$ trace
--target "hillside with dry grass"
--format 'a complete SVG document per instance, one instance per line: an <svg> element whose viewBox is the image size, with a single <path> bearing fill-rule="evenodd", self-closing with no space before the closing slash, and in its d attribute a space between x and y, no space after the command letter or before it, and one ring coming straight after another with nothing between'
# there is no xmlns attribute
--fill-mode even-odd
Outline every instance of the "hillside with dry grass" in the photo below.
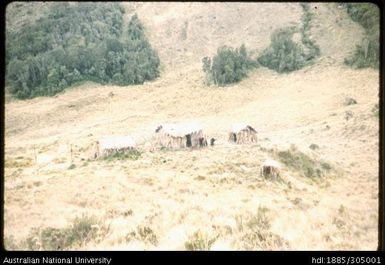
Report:
<svg viewBox="0 0 385 265"><path fill-rule="evenodd" d="M8 99L5 105L4 222L5 248L10 249L31 249L144 250L233 250L285 250L376 249L378 232L378 112L379 72L374 69L351 69L342 62L353 51L363 33L362 27L351 20L345 10L333 3L311 4L313 15L311 37L320 47L320 55L311 66L286 74L280 74L263 67L256 68L241 82L223 87L205 85L201 61L203 56L212 56L220 45L238 46L243 43L249 48L259 52L269 45L271 32L283 26L301 24L302 9L298 3L126 3L125 22L136 12L143 23L151 44L158 52L163 66L160 77L143 85L123 86L102 85L90 82L72 87L53 97L41 97L25 100ZM173 150L152 148L155 127L164 122L179 122L196 121L202 124L207 135L217 139L216 145L205 148ZM110 135L132 135L138 144L137 151L124 158L90 159L94 140ZM234 145L227 141L229 128L236 122L246 122L258 130L258 143L253 145ZM278 181L260 177L260 165L268 158L281 162L282 170ZM17 21L10 21L11 25L19 25Z"/></svg>

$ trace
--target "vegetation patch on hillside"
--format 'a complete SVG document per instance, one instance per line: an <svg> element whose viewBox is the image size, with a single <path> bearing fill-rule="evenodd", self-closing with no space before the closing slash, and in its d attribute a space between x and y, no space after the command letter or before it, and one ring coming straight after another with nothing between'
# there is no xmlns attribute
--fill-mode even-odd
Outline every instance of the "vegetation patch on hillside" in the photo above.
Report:
<svg viewBox="0 0 385 265"><path fill-rule="evenodd" d="M217 51L217 53L211 61L211 57L204 57L202 60L203 66L203 70L206 75L206 82L209 84L213 84L221 86L228 84L239 82L241 80L246 77L249 71L257 66L257 62L251 58L244 45L242 45L238 48L234 49L230 47L224 46L220 47Z"/></svg>
<svg viewBox="0 0 385 265"><path fill-rule="evenodd" d="M130 232L126 235L126 242L129 242L133 240L139 240L145 242L143 243L151 244L156 246L158 243L158 238L156 234L152 228L148 226L140 225L135 228L137 229Z"/></svg>
<svg viewBox="0 0 385 265"><path fill-rule="evenodd" d="M300 174L305 177L313 179L323 177L333 169L331 165L325 161L320 160L313 158L297 149L294 145L290 149L286 150L273 150L272 154L286 166L294 171L298 172Z"/></svg>
<svg viewBox="0 0 385 265"><path fill-rule="evenodd" d="M142 152L138 150L134 149L133 149L131 150L130 150L122 152L114 152L113 154L106 156L102 157L102 159L107 161L122 160L138 160L142 154Z"/></svg>
<svg viewBox="0 0 385 265"><path fill-rule="evenodd" d="M199 230L192 234L189 238L185 243L185 249L188 250L192 251L205 250L210 250L212 246L217 239L219 235L213 236L211 236L204 232L200 230Z"/></svg>
<svg viewBox="0 0 385 265"><path fill-rule="evenodd" d="M5 246L7 250L66 250L78 248L91 241L97 241L99 240L108 233L109 228L93 216L89 216L83 215L83 216L75 218L71 224L66 227L62 228L47 227L43 228L33 228L27 238L23 242L18 242L12 237L7 238Z"/></svg>
<svg viewBox="0 0 385 265"><path fill-rule="evenodd" d="M379 27L380 23L379 10L378 6L372 3L343 3L343 4L352 20L360 24L365 30L365 34L360 45L357 45L355 50L353 54L347 58L345 58L345 64L349 65L354 68L368 68L366 67L379 68L379 57L380 53L379 38Z"/></svg>
<svg viewBox="0 0 385 265"><path fill-rule="evenodd" d="M237 235L238 237L239 244L241 244L241 249L250 250L266 250L283 249L288 247L289 243L284 239L278 235L273 233L270 231L271 225L271 221L267 213L270 210L264 207L259 207L257 212L255 214L249 213L242 215L236 216L236 229L232 233Z"/></svg>
<svg viewBox="0 0 385 265"><path fill-rule="evenodd" d="M270 46L264 50L258 58L258 62L263 66L281 73L295 71L313 63L314 59L320 55L320 48L311 40L310 36L311 22L313 15L310 11L309 3L301 3L301 7L303 8L302 22L302 26L299 30L296 26L291 26L277 29L272 33ZM294 34L301 34L301 41L294 41L293 38Z"/></svg>
<svg viewBox="0 0 385 265"><path fill-rule="evenodd" d="M156 51L152 49L144 33L144 28L136 14L132 17L127 27L123 25L124 8L119 3L71 3L59 2L51 5L47 15L41 17L36 22L17 31L7 30L6 35L6 84L9 88L9 92L17 98L31 98L37 96L49 96L54 95L72 85L85 80L119 85L140 84L147 80L152 80L159 76L159 69L160 61Z"/></svg>

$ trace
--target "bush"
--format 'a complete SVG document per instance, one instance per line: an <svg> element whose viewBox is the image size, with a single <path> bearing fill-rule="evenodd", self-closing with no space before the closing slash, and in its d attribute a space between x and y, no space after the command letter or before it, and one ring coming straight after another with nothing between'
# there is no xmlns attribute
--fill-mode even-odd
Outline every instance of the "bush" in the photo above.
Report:
<svg viewBox="0 0 385 265"><path fill-rule="evenodd" d="M379 24L380 20L379 13L379 8L375 5L371 3L343 3L346 9L352 20L360 24L365 30L365 35L360 45L357 45L355 50L353 54L344 60L345 64L346 64L354 68L368 68L366 67L379 68Z"/></svg>
<svg viewBox="0 0 385 265"><path fill-rule="evenodd" d="M211 238L205 233L199 230L194 233L194 234L190 236L188 241L186 242L185 243L185 249L188 250L192 251L201 250L210 250L213 244L216 240L218 236L213 237Z"/></svg>
<svg viewBox="0 0 385 265"><path fill-rule="evenodd" d="M356 48L354 52L351 56L344 59L345 64L357 69L362 68L369 68L367 67L378 68L379 66L379 37L374 35L370 35L366 34L361 44L356 46Z"/></svg>
<svg viewBox="0 0 385 265"><path fill-rule="evenodd" d="M37 96L49 96L54 95L77 82L87 80L102 83L110 83L118 85L141 84L147 80L152 80L159 76L159 69L160 61L156 51L152 49L145 36L143 27L137 15L132 16L125 33L123 30L123 18L124 10L118 3L77 3L73 5L66 3L54 3L46 16L40 18L35 23L23 28L16 32L7 31L6 42L6 80L10 93L18 98L31 98Z"/></svg>
<svg viewBox="0 0 385 265"><path fill-rule="evenodd" d="M49 227L41 229L34 228L25 241L24 244L28 250L66 250L71 248L78 247L94 239L99 235L107 234L108 229L97 221L95 217L89 216L76 217L69 226L62 228L57 228Z"/></svg>
<svg viewBox="0 0 385 265"><path fill-rule="evenodd" d="M203 70L206 74L206 80L209 84L213 83L217 85L224 86L222 85L238 82L247 76L248 73L251 69L256 67L257 65L256 61L252 60L248 54L246 49L244 45L241 45L241 47L234 50L233 48L225 46L220 47L217 51L217 53L212 60L208 57L202 58Z"/></svg>
<svg viewBox="0 0 385 265"><path fill-rule="evenodd" d="M309 3L301 3L301 7L303 8L302 22L302 26L299 31L296 27L286 27L275 30L271 36L271 43L269 47L265 49L259 57L258 62L263 66L267 67L280 73L298 70L307 65L311 64L320 54L320 48L311 40L310 36L311 22L313 15L310 10ZM301 43L297 43L293 41L293 35L296 33L301 33Z"/></svg>
<svg viewBox="0 0 385 265"><path fill-rule="evenodd" d="M256 214L248 213L244 215L236 216L235 220L237 226L234 234L238 234L242 249L249 250L262 250L281 249L288 246L288 242L278 235L275 234L270 231L271 225L270 219L267 215L268 209L264 207L259 207Z"/></svg>
<svg viewBox="0 0 385 265"><path fill-rule="evenodd" d="M285 27L287 28L276 29L271 36L271 43L269 47L265 49L259 57L258 61L261 65L269 68L275 70L280 73L286 72L290 72L302 68L305 64L305 54L303 49L299 43L295 43L292 39L293 35L297 30L293 27Z"/></svg>
<svg viewBox="0 0 385 265"><path fill-rule="evenodd" d="M138 225L140 226L137 226L137 229L130 232L126 235L126 241L129 242L134 239L143 241L143 242L152 244L153 245L157 245L158 243L158 238L156 234L151 227L142 225Z"/></svg>
<svg viewBox="0 0 385 265"><path fill-rule="evenodd" d="M103 157L103 159L108 161L119 160L127 160L125 159L132 160L138 160L142 154L143 153L135 149L130 149L132 150L117 152L115 152L109 156Z"/></svg>

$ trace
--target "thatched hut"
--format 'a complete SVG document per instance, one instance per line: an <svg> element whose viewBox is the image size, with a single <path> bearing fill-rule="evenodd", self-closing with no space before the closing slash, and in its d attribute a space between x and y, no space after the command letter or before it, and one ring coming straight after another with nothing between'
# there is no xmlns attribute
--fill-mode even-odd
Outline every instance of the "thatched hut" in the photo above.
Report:
<svg viewBox="0 0 385 265"><path fill-rule="evenodd" d="M249 125L245 124L236 124L234 125L233 125L231 130L229 133L229 141L237 144L241 144L256 143L257 141L257 132L254 128Z"/></svg>
<svg viewBox="0 0 385 265"><path fill-rule="evenodd" d="M129 136L112 136L114 137L109 137L98 140L94 142L94 144L92 154L93 158L103 157L104 156L108 156L118 152L123 152L134 149L136 145L135 141Z"/></svg>
<svg viewBox="0 0 385 265"><path fill-rule="evenodd" d="M279 177L281 169L281 168L280 164L276 161L274 160L268 159L266 160L265 160L261 167L261 176L274 179L278 179L276 178Z"/></svg>
<svg viewBox="0 0 385 265"><path fill-rule="evenodd" d="M199 124L193 123L181 123L177 124L163 124L159 125L155 131L157 134L157 142L163 147L175 149L177 148L196 147L200 147L207 146L207 142L206 138L203 134L203 129Z"/></svg>

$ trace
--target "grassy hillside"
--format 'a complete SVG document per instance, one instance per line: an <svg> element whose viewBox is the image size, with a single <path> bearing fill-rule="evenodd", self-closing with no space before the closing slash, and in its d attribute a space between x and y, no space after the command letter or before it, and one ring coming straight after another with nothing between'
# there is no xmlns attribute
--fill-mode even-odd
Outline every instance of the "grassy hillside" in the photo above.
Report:
<svg viewBox="0 0 385 265"><path fill-rule="evenodd" d="M149 40L158 51L164 67L159 78L141 85L125 86L103 85L87 82L70 88L54 97L38 97L26 100L11 100L5 104L5 180L4 233L6 249L101 249L125 250L130 249L237 249L314 249L373 249L377 248L378 200L378 115L374 110L378 106L379 72L373 69L352 69L342 63L346 55L353 50L363 29L335 4L311 4L314 21L310 36L320 48L320 57L311 65L290 73L279 74L262 66L254 70L244 80L225 87L206 87L201 58L215 53L217 47L227 44L237 48L244 42L247 48L252 47L260 51L269 45L271 32L285 25L300 25L302 7L296 3L235 3L126 3L123 20L127 22L132 14L137 13L145 28ZM162 122L196 121L202 124L207 135L217 139L215 146L201 149L171 150L153 149L154 129ZM90 159L93 141L109 135L131 135L137 142L139 152L123 159ZM248 122L258 131L258 143L254 145L232 145L227 140L229 127L236 122ZM268 158L276 159L283 166L279 180L260 178L260 165Z"/></svg>

